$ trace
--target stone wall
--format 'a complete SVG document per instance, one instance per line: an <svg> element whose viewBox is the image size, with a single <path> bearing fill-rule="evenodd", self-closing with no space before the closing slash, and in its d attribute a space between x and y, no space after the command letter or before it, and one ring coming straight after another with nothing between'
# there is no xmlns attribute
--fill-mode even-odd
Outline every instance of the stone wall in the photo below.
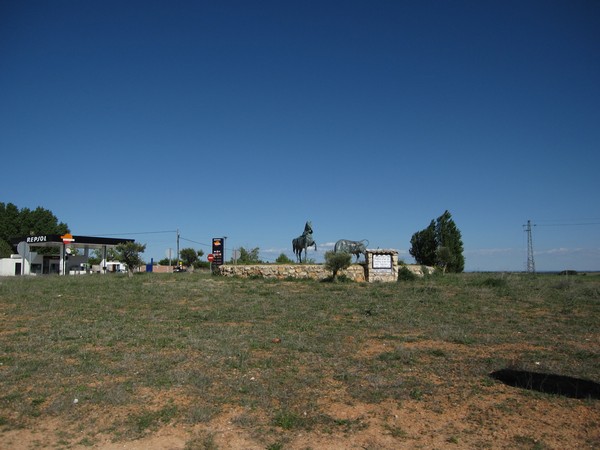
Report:
<svg viewBox="0 0 600 450"><path fill-rule="evenodd" d="M218 269L221 276L248 278L283 279L304 279L323 280L331 276L331 272L323 265L313 264L289 264L231 265L220 265ZM398 280L398 272L397 253L392 253L388 250L374 250L368 259L369 267L365 264L353 264L347 269L339 272L338 275L344 275L355 282L394 282ZM373 254L377 255L390 254L392 259L392 269L381 269L373 268ZM403 265L419 277L425 276L424 272L433 273L434 268L418 265Z"/></svg>
<svg viewBox="0 0 600 450"><path fill-rule="evenodd" d="M422 277L426 275L430 275L434 273L435 269L434 267L419 265L416 264L412 265L406 264L400 266L399 269L403 267L405 267L411 272L417 276Z"/></svg>
<svg viewBox="0 0 600 450"><path fill-rule="evenodd" d="M220 274L224 276L235 276L245 278L256 277L270 279L287 279L285 278L322 280L331 276L331 272L322 265L310 264L291 264L287 265L271 264L266 265L223 265L219 267ZM366 282L363 264L354 264L347 269L339 272L338 275L344 275L350 279L357 282Z"/></svg>

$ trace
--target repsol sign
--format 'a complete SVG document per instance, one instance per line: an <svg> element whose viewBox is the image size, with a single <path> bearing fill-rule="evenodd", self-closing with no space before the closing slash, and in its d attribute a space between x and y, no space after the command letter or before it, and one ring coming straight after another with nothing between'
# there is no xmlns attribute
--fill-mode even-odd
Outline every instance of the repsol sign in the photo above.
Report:
<svg viewBox="0 0 600 450"><path fill-rule="evenodd" d="M30 244L32 243L36 243L47 242L48 240L47 236L46 235L42 235L40 236L29 236L26 238L26 242Z"/></svg>

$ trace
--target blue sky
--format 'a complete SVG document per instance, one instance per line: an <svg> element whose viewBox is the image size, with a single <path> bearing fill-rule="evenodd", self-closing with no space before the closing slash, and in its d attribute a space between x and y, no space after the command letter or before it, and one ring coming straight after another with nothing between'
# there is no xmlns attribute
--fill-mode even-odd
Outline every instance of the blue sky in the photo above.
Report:
<svg viewBox="0 0 600 450"><path fill-rule="evenodd" d="M121 235L147 244L146 258L162 259L168 248L175 248L175 229L181 233L181 246L209 250L212 237L227 236L227 247L260 248L262 258L273 261L282 251L292 257L291 242L311 219L319 251L308 255L318 261L337 239L369 240L371 248L394 248L409 263L410 237L448 209L462 234L467 270L524 270L526 266L526 236L523 225L531 218L537 270L600 270L600 208L598 203L600 155L600 2L594 0L554 1L166 1L1 1L0 5L0 149L3 155L0 200L29 208L40 206L49 209L77 235Z"/></svg>

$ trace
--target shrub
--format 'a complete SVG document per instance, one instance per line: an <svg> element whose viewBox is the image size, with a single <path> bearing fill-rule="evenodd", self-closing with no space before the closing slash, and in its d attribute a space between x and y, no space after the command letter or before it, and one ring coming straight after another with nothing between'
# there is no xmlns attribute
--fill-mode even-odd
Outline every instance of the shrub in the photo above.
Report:
<svg viewBox="0 0 600 450"><path fill-rule="evenodd" d="M332 271L332 281L335 281L338 272L347 268L350 266L351 262L352 255L348 253L329 251L325 253L325 266L328 270Z"/></svg>
<svg viewBox="0 0 600 450"><path fill-rule="evenodd" d="M502 288L507 286L507 282L506 280L502 278L497 278L489 277L481 281L481 286L495 288Z"/></svg>
<svg viewBox="0 0 600 450"><path fill-rule="evenodd" d="M417 275L411 271L405 266L402 266L399 271L398 274L398 281L412 281L416 279Z"/></svg>
<svg viewBox="0 0 600 450"><path fill-rule="evenodd" d="M573 270L564 270L560 272L559 275L566 276L578 275L577 271Z"/></svg>
<svg viewBox="0 0 600 450"><path fill-rule="evenodd" d="M278 264L291 264L295 263L284 253L281 253L275 261Z"/></svg>

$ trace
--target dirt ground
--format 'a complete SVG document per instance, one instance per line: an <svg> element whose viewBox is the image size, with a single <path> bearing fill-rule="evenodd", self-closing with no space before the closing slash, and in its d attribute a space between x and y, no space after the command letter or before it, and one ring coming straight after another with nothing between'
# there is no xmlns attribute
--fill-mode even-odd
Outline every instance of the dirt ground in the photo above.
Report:
<svg viewBox="0 0 600 450"><path fill-rule="evenodd" d="M225 409L209 422L194 425L177 423L146 431L145 435L137 439L119 439L109 432L104 432L117 414L124 415L133 411L95 410L87 422L96 424L93 431L59 418L33 420L28 428L8 430L0 433L0 449L24 450L46 448L123 450L236 449L425 449L471 449L478 448L501 449L600 449L600 400L582 400L532 392L491 381L482 386L478 395L468 395L459 385L461 376L456 376L456 386L437 390L437 395L401 401L385 401L376 404L358 402L345 394L343 388L333 383L323 391L328 393L318 400L320 412L334 417L341 423L351 424L348 428L336 427L326 432L301 429L284 430L275 426L256 432L241 420L248 412L241 407Z"/></svg>

